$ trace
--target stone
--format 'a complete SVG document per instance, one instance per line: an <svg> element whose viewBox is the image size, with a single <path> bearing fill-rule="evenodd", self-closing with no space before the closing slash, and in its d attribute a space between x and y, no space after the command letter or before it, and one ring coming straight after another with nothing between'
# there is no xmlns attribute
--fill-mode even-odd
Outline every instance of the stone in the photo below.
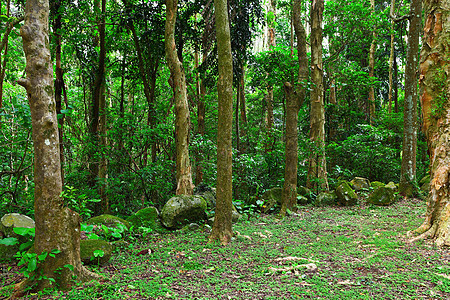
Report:
<svg viewBox="0 0 450 300"><path fill-rule="evenodd" d="M158 229L159 225L159 219L158 218L159 214L158 210L154 207L148 207L138 211L134 214L130 216L126 219L136 230L140 227L152 228L153 229Z"/></svg>
<svg viewBox="0 0 450 300"><path fill-rule="evenodd" d="M373 181L372 183L371 181L371 186L372 188L383 187L385 186L385 184L381 182L377 181Z"/></svg>
<svg viewBox="0 0 450 300"><path fill-rule="evenodd" d="M379 206L387 206L393 204L395 200L394 193L393 189L389 187L385 186L383 187L379 187L374 190L369 196L367 200L368 203Z"/></svg>
<svg viewBox="0 0 450 300"><path fill-rule="evenodd" d="M12 261L14 259L14 255L18 252L19 252L19 244L11 245L7 246L7 245L0 244L0 263Z"/></svg>
<svg viewBox="0 0 450 300"><path fill-rule="evenodd" d="M311 202L308 198L299 194L297 196L297 204L300 205L305 205Z"/></svg>
<svg viewBox="0 0 450 300"><path fill-rule="evenodd" d="M389 183L385 185L385 187L391 189L394 193L398 191L398 184L396 184L393 182L389 182Z"/></svg>
<svg viewBox="0 0 450 300"><path fill-rule="evenodd" d="M216 205L216 189L203 184L201 184L195 188L194 194L203 197L207 204L207 209L210 210L214 209Z"/></svg>
<svg viewBox="0 0 450 300"><path fill-rule="evenodd" d="M194 222L198 222L206 220L207 216L206 215L207 204L205 200L201 197L197 195L190 196L188 195L177 195L177 196L170 198L164 206L161 212L161 219L164 226L169 228L180 229L185 225Z"/></svg>
<svg viewBox="0 0 450 300"><path fill-rule="evenodd" d="M275 187L264 192L261 198L264 202L263 207L263 212L266 213L270 211L273 208L278 205L281 206L281 202L282 188L276 187Z"/></svg>
<svg viewBox="0 0 450 300"><path fill-rule="evenodd" d="M313 199L313 194L311 190L303 186L299 186L297 189L297 193L301 196L307 199L308 203L311 203Z"/></svg>
<svg viewBox="0 0 450 300"><path fill-rule="evenodd" d="M180 230L183 232L195 231L199 229L200 227L200 225L196 223L192 223L187 225L186 225Z"/></svg>
<svg viewBox="0 0 450 300"><path fill-rule="evenodd" d="M35 228L35 224L34 220L29 217L28 216L16 213L12 213L8 214L5 214L0 220L0 231L3 232L5 237L17 237L17 235L13 232L13 228L21 227L26 228Z"/></svg>
<svg viewBox="0 0 450 300"><path fill-rule="evenodd" d="M354 190L357 191L364 190L368 190L370 187L370 182L368 179L360 177L355 177L350 183Z"/></svg>
<svg viewBox="0 0 450 300"><path fill-rule="evenodd" d="M104 225L107 227L112 227L117 228L117 224L121 224L124 225L129 229L131 226L130 222L115 216L107 214L102 214L104 215L97 216L90 219L86 221L87 224L92 225Z"/></svg>
<svg viewBox="0 0 450 300"><path fill-rule="evenodd" d="M105 265L110 259L114 250L114 248L111 244L106 241L102 240L80 240L80 256L83 263L87 265L91 264L92 265ZM94 257L94 250L102 250L105 254L101 257Z"/></svg>
<svg viewBox="0 0 450 300"><path fill-rule="evenodd" d="M314 202L313 201L314 206L323 206L336 205L337 203L337 197L335 193L333 192L321 192L316 198Z"/></svg>
<svg viewBox="0 0 450 300"><path fill-rule="evenodd" d="M430 190L430 175L427 175L421 179L419 183L420 187L423 192L428 193Z"/></svg>
<svg viewBox="0 0 450 300"><path fill-rule="evenodd" d="M337 187L335 192L337 197L338 203L342 206L352 206L356 204L357 204L358 198L355 192L350 186L349 182L344 181Z"/></svg>

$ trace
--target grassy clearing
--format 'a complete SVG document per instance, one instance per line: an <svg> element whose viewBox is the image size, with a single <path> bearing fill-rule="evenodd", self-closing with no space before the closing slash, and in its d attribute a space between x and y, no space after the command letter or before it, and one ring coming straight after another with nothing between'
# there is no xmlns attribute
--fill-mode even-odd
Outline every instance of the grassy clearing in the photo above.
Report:
<svg viewBox="0 0 450 300"><path fill-rule="evenodd" d="M108 266L93 269L103 274L107 280L89 283L67 292L52 292L46 295L33 295L29 298L50 299L450 299L450 249L438 249L427 241L414 244L406 244L406 233L420 225L426 205L420 200L406 200L389 207L378 207L363 205L348 208L332 207L317 208L304 206L297 215L280 220L271 215L254 215L234 226L236 235L230 246L206 245L209 229L204 227L195 232L129 237L129 245L118 250ZM19 275L2 277L0 283L7 284L20 280ZM141 250L150 249L152 254L137 255Z"/></svg>

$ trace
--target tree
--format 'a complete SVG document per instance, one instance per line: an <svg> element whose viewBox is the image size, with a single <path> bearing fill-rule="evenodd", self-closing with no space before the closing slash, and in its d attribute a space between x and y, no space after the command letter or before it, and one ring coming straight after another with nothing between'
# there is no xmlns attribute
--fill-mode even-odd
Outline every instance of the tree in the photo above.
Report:
<svg viewBox="0 0 450 300"><path fill-rule="evenodd" d="M418 96L417 87L417 80L419 40L422 16L422 5L421 0L412 0L410 8L408 40L407 57L405 72L405 90L404 113L403 145L401 171L399 189L400 194L411 196L416 185L416 165L417 143L417 100Z"/></svg>
<svg viewBox="0 0 450 300"><path fill-rule="evenodd" d="M311 104L310 119L310 140L312 147L309 158L309 165L307 179L307 187L315 191L324 190L328 190L328 184L326 167L325 148L325 131L324 127L325 119L324 104L323 81L322 46L322 23L324 4L324 0L313 0L311 8L311 78L312 86L310 100Z"/></svg>
<svg viewBox="0 0 450 300"><path fill-rule="evenodd" d="M175 111L176 159L176 170L177 184L176 195L182 194L189 195L193 195L193 185L191 171L191 166L188 147L189 129L189 113L186 90L186 81L183 67L178 57L175 39L175 28L178 0L166 0L166 12L165 35L165 47L167 62L171 73L175 102Z"/></svg>
<svg viewBox="0 0 450 300"><path fill-rule="evenodd" d="M369 78L374 79L375 67L375 60L376 38L376 28L374 28L372 33L373 37L369 53ZM368 100L369 112L369 123L373 125L373 120L375 117L375 92L373 84L372 84L369 89L369 96ZM375 0L370 0L372 11L372 12L375 16Z"/></svg>
<svg viewBox="0 0 450 300"><path fill-rule="evenodd" d="M230 30L227 4L227 0L215 0L214 2L216 25L216 31L218 55L218 62L219 76L217 85L218 95L218 111L217 156L217 197L215 213L215 218L211 234L209 238L210 242L217 240L224 245L228 244L233 236L232 229L232 125L233 109L232 105L233 93L233 66L230 37Z"/></svg>
<svg viewBox="0 0 450 300"><path fill-rule="evenodd" d="M297 86L294 91L292 85L288 82L285 83L286 98L286 125L285 158L285 178L282 193L282 205L280 215L284 216L287 210L292 210L296 202L297 192L297 176L298 154L298 129L297 131L299 109L304 100L306 92L306 83L308 76L308 71L307 67L308 61L306 50L306 32L301 22L301 0L294 0L293 7L293 20L295 32L297 39L297 48L299 69Z"/></svg>
<svg viewBox="0 0 450 300"><path fill-rule="evenodd" d="M53 70L50 55L48 31L49 19L49 2L45 0L27 0L25 10L25 21L20 31L23 41L23 48L27 59L26 70L27 77L18 79L18 83L26 89L31 112L35 159L34 179L35 183L34 205L35 213L35 237L34 250L38 255L50 252L55 249L60 252L54 257L48 256L43 262L37 266L36 273L47 278L39 281L30 278L22 282L17 289L16 296L20 296L24 289L31 286L36 290L41 290L51 285L49 278L53 278L58 286L63 289L68 287L72 284L74 275L80 281L97 277L82 266L80 258L80 218L78 214L64 206L60 196L62 191L61 172L58 131L53 88Z"/></svg>
<svg viewBox="0 0 450 300"><path fill-rule="evenodd" d="M423 130L426 136L430 158L430 174L431 178L427 212L423 224L414 231L420 235L411 241L426 238L433 238L437 246L450 245L450 194L449 176L450 172L450 146L449 142L450 136L450 93L449 89L450 83L450 67L448 50L450 46L450 2L446 0L427 0L423 1L425 17L424 35L420 61L420 73L419 78L421 101L423 112Z"/></svg>

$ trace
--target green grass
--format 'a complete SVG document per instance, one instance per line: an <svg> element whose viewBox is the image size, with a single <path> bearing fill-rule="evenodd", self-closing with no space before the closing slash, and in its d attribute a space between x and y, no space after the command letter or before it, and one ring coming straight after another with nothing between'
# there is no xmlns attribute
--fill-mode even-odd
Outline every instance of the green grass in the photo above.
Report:
<svg viewBox="0 0 450 300"><path fill-rule="evenodd" d="M407 244L406 232L421 225L426 203L416 200L407 200L388 207L377 207L362 205L348 208L332 207L302 207L297 215L280 220L273 215L265 216L255 215L234 225L235 236L230 245L224 247L214 244L207 244L208 228L204 227L195 232L150 235L129 240L133 246L121 248L111 260L110 265L93 270L103 273L108 280L89 283L66 292L54 292L39 299L216 299L450 299L450 256L448 248L438 249L430 241L422 241L415 244ZM271 268L293 267L314 262L317 268L311 271L304 268L275 272ZM151 248L153 254L136 256L139 250ZM290 256L302 259L279 261Z"/></svg>

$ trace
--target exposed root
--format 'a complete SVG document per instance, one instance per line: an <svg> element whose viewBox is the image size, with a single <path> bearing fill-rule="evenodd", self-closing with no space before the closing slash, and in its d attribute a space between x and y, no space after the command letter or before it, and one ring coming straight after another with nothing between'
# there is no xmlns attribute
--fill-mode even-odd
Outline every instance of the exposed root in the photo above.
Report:
<svg viewBox="0 0 450 300"><path fill-rule="evenodd" d="M437 224L433 224L433 226L427 230L416 237L413 238L408 241L408 243L413 243L417 241L426 239L431 238L432 238L435 236L437 229ZM419 229L420 229L424 226L422 224L422 226L415 230L413 231L416 232L420 232Z"/></svg>

